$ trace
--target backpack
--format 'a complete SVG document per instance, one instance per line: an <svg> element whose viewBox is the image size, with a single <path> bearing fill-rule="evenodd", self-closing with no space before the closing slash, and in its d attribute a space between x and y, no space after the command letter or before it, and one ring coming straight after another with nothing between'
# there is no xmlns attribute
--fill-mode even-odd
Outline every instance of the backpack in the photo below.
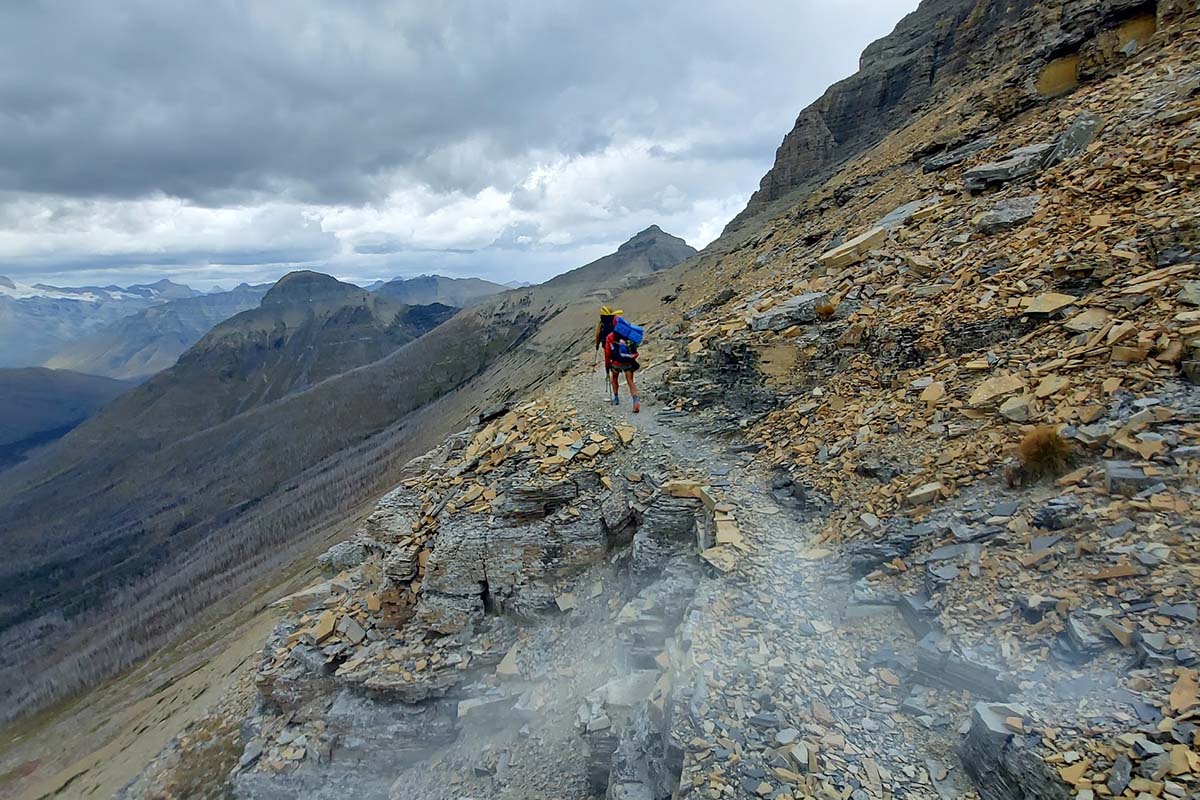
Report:
<svg viewBox="0 0 1200 800"><path fill-rule="evenodd" d="M613 324L613 329L618 336L629 341L634 345L640 345L644 337L644 327L630 323L622 317L618 316Z"/></svg>

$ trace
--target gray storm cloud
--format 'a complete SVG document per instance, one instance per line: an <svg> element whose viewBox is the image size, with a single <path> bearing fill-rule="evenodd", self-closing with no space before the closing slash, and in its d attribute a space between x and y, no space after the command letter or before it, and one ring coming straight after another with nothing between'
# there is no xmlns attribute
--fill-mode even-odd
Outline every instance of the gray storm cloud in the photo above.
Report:
<svg viewBox="0 0 1200 800"><path fill-rule="evenodd" d="M838 3L768 1L751 6L713 0L584 3L542 1L437 3L359 2L354 4L149 0L110 4L79 2L7 3L0 16L0 272L68 282L76 270L100 271L114 279L162 264L175 279L225 280L234 264L249 278L262 278L286 265L318 263L343 276L375 276L448 264L492 277L536 278L617 243L652 221L703 245L746 200L798 110L832 81L853 71L859 51L915 5L914 0L854 0Z"/></svg>

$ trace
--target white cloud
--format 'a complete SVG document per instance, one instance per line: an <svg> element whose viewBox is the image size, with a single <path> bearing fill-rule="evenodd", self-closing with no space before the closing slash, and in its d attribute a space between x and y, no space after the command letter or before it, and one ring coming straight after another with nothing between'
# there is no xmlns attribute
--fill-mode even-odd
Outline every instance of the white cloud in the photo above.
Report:
<svg viewBox="0 0 1200 800"><path fill-rule="evenodd" d="M136 0L121 8L83 6L69 20L34 6L8 3L0 11L0 183L11 189L0 197L0 273L57 283L115 282L157 274L203 286L243 277L263 281L299 265L359 279L438 269L533 281L599 256L651 223L703 246L743 207L800 108L855 68L860 48L887 31L916 0L852 0L831 4L808 0L764 0L752 9L717 0L584 4L542 0L428 5L404 2L262 4L250 8L172 0Z"/></svg>

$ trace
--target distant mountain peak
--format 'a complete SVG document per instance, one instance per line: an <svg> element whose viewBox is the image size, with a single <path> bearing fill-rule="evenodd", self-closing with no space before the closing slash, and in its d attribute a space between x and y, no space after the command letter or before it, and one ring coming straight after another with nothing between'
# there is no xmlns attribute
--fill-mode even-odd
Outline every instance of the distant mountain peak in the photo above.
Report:
<svg viewBox="0 0 1200 800"><path fill-rule="evenodd" d="M469 306L488 296L504 291L506 287L480 278L452 278L434 274L424 274L407 278L399 277L372 287L373 292L410 305L441 304L456 307Z"/></svg>
<svg viewBox="0 0 1200 800"><path fill-rule="evenodd" d="M308 270L292 271L279 279L263 298L262 305L288 304L345 298L355 293L360 293L364 291L359 287L344 283L326 274Z"/></svg>
<svg viewBox="0 0 1200 800"><path fill-rule="evenodd" d="M0 286L2 286L11 289L15 289L16 287L15 283L11 279L6 276L0 275Z"/></svg>
<svg viewBox="0 0 1200 800"><path fill-rule="evenodd" d="M665 241L675 244L681 244L686 246L686 241L679 237L674 236L666 232L658 224L652 224L629 239L619 247L617 251L647 247Z"/></svg>

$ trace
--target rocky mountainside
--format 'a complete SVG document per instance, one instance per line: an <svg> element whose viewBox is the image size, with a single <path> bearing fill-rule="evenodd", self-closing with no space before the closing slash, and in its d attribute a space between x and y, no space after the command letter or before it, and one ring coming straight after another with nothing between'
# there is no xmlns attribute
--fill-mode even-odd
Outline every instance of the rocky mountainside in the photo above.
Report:
<svg viewBox="0 0 1200 800"><path fill-rule="evenodd" d="M733 230L795 192L811 191L837 167L877 143L917 113L936 108L962 87L977 80L977 90L964 97L955 115L923 145L923 155L952 150L970 140L975 141L1025 109L1111 71L1127 58L1122 51L1155 15L1156 3L1143 0L1101 0L1097 2L1048 2L1033 0L999 3L988 0L927 0L899 23L893 33L869 46L861 55L859 72L829 88L823 96L802 111L777 151L775 164L762 179L746 210L729 224Z"/></svg>
<svg viewBox="0 0 1200 800"><path fill-rule="evenodd" d="M449 278L437 275L423 275L410 278L396 278L371 288L372 291L405 304L438 304L456 307L466 307L484 298L507 290L508 287L478 278Z"/></svg>
<svg viewBox="0 0 1200 800"><path fill-rule="evenodd" d="M129 383L70 371L39 368L0 369L0 470L17 463L29 450L49 443L62 436L118 396L131 388Z"/></svg>
<svg viewBox="0 0 1200 800"><path fill-rule="evenodd" d="M981 26L979 38L934 39L940 73L973 42L987 70L962 69L845 162L818 165L696 257L609 298L651 325L644 354L642 415L601 401L585 343L559 353L566 374L469 425L409 464L369 518L318 560L328 578L280 601L285 617L263 648L239 757L226 760L235 797L266 800L288 797L925 798L1188 798L1200 796L1197 456L1200 451L1200 220L1200 8L1190 3L976 3L963 17L929 1L906 24ZM868 49L864 65L908 62L896 39ZM910 73L898 67L890 90L901 96Z"/></svg>
<svg viewBox="0 0 1200 800"><path fill-rule="evenodd" d="M120 379L144 378L171 367L181 355L218 324L237 314L257 307L271 285L240 284L235 289L168 301L129 315L69 343L45 362L45 366L56 369L68 369Z"/></svg>
<svg viewBox="0 0 1200 800"><path fill-rule="evenodd" d="M529 391L559 373L563 351L577 343L581 326L590 333L594 295L621 279L624 256L595 282L505 293L459 313L397 350L398 337L446 317L445 307L406 307L324 276L299 272L275 285L259 309L236 316L216 328L168 369L0 480L0 540L13 556L0 571L0 609L6 653L0 657L0 674L10 676L34 663L48 666L37 682L3 680L6 714L84 685L165 643L200 612L212 613L243 600L255 583L295 560L331 520L340 518L389 485L404 462L462 423L485 399ZM628 263L662 262L653 248L639 251ZM109 606L119 586L127 614L113 614ZM386 342L390 354L364 365L382 347L368 338Z"/></svg>
<svg viewBox="0 0 1200 800"><path fill-rule="evenodd" d="M0 366L40 366L66 344L88 335L121 318L158 304L200 295L189 287L163 280L150 284L121 287L58 287L41 284L27 286L0 275Z"/></svg>

